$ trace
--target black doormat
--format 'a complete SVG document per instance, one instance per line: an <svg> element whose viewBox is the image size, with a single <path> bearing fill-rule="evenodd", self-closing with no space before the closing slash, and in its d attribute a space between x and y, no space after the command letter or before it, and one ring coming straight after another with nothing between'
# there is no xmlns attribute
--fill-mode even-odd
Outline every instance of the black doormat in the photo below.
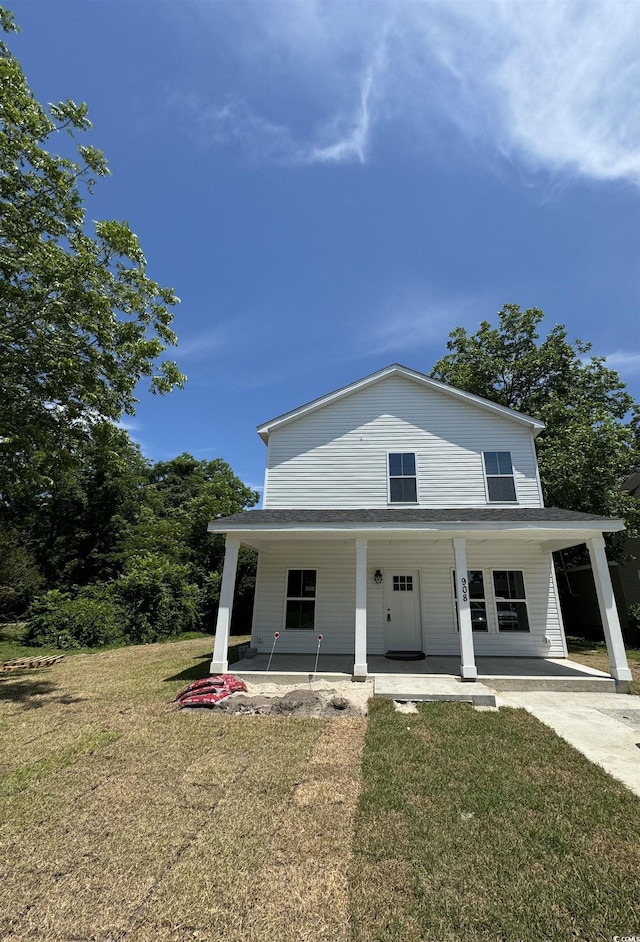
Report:
<svg viewBox="0 0 640 942"><path fill-rule="evenodd" d="M426 656L424 652L420 651L410 651L390 650L385 653L384 658L396 660L420 660L425 659Z"/></svg>

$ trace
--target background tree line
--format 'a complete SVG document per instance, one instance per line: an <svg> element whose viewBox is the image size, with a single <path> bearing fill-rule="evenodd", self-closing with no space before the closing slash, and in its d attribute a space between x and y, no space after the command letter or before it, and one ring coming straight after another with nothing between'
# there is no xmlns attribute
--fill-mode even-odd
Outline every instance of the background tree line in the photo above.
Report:
<svg viewBox="0 0 640 942"><path fill-rule="evenodd" d="M224 539L207 533L207 522L214 517L234 513L257 502L258 494L245 486L223 460L199 461L186 453L166 462L150 463L122 429L106 424L95 429L93 437L72 467L64 467L45 489L26 488L3 506L0 530L0 616L14 618L30 613L29 640L44 644L92 646L118 642L144 642L157 640L192 630L211 630L215 618L224 553ZM239 595L235 618L245 627L251 616L254 562L253 554L245 549L239 562Z"/></svg>

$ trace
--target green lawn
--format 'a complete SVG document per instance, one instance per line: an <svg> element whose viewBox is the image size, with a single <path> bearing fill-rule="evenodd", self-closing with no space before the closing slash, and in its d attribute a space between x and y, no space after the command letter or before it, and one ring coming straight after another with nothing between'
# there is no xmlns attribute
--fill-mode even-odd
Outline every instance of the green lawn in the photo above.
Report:
<svg viewBox="0 0 640 942"><path fill-rule="evenodd" d="M588 942L637 933L640 926L640 800L524 711L477 712L465 704L423 704L417 715L395 713L391 702L376 701L369 717L363 764L363 785L355 827L354 856L351 873L353 940L372 942L480 942L578 939Z"/></svg>
<svg viewBox="0 0 640 942"><path fill-rule="evenodd" d="M369 719L307 720L179 712L171 701L177 690L208 672L212 638L79 654L47 669L0 677L0 872L0 939L45 939L54 942L215 942L430 942L526 942L575 939L588 942L637 933L640 921L636 876L640 869L640 801L524 711L476 712L466 705L430 704L413 715L396 713L388 701L375 701ZM232 652L245 639L232 638Z"/></svg>

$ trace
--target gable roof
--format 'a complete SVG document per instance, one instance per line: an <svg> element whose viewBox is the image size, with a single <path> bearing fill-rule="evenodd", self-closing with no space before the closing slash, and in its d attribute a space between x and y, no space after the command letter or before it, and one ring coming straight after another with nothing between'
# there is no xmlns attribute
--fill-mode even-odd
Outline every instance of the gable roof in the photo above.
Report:
<svg viewBox="0 0 640 942"><path fill-rule="evenodd" d="M466 401L486 410L498 413L508 419L529 426L535 438L544 428L544 423L540 420L431 378L424 374L401 365L394 363L361 379L302 405L295 409L274 418L258 426L257 432L266 444L270 433L274 430L381 381L391 376L396 375L421 385L432 388L451 396Z"/></svg>

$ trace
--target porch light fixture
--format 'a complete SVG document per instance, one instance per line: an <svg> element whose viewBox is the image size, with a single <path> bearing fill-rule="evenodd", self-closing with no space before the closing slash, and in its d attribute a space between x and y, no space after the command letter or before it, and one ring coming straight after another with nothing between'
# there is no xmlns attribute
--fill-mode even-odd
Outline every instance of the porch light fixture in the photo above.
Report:
<svg viewBox="0 0 640 942"><path fill-rule="evenodd" d="M378 584L382 583L383 578L382 573L380 569L377 569L374 574L374 580L376 584Z"/></svg>

